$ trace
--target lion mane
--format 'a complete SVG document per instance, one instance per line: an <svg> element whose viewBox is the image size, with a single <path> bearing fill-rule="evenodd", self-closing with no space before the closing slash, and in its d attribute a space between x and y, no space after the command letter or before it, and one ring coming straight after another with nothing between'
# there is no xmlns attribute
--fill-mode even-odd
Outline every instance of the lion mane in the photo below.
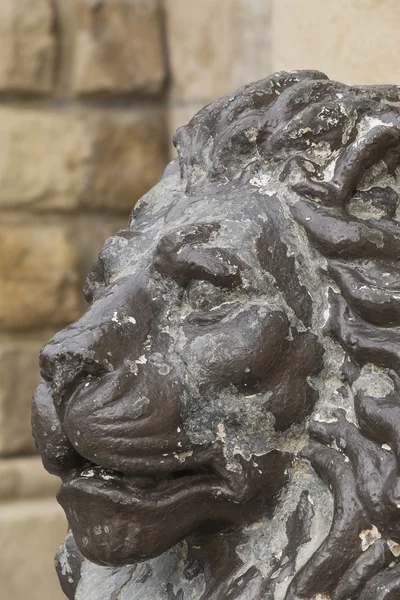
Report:
<svg viewBox="0 0 400 600"><path fill-rule="evenodd" d="M273 167L298 199L290 208L293 217L304 229L311 245L324 257L332 284L330 288L330 314L323 333L338 342L346 353L340 377L351 386L359 379L363 368L368 365L386 380L387 391L357 388L354 395L355 423L349 422L343 410L337 410L330 422L312 421L309 426L310 442L303 455L329 486L334 496L334 515L330 532L318 550L295 575L286 596L288 600L319 598L338 600L379 600L400 598L400 483L399 475L400 441L400 219L398 207L398 168L400 161L400 86L350 86L333 81L318 71L293 71L274 74L206 107L175 135L181 173L191 191L205 180L221 184L239 178L246 182L263 175L264 169Z"/></svg>

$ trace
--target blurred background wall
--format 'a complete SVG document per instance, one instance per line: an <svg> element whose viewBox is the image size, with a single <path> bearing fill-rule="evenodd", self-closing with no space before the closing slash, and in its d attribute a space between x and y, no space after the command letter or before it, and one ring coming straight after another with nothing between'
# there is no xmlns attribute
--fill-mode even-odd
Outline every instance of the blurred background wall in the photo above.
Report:
<svg viewBox="0 0 400 600"><path fill-rule="evenodd" d="M0 600L63 600L53 569L53 555L67 530L64 515L53 498L59 482L45 473L36 454L30 432L30 396L39 378L37 360L39 349L57 330L74 320L85 309L81 291L84 276L106 236L126 225L129 211L136 201L156 180L174 152L170 139L176 127L185 124L196 111L215 98L230 93L243 84L282 69L315 68L347 83L400 83L399 50L400 0L0 0Z"/></svg>

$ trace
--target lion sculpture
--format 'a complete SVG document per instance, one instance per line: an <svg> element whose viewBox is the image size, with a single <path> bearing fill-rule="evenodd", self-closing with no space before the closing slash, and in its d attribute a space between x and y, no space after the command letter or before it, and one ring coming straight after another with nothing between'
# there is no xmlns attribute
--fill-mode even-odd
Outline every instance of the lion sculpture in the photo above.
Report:
<svg viewBox="0 0 400 600"><path fill-rule="evenodd" d="M79 320L56 335L40 353L42 380L33 399L33 429L45 467L63 480L58 498L66 513L71 529L56 558L62 589L71 600L393 600L400 597L400 267L399 178L400 150L400 86L354 87L335 82L316 70L275 73L207 106L177 132L174 139L179 157L168 166L160 182L135 205L128 230L117 232L104 245L88 277L84 290L91 308Z"/></svg>

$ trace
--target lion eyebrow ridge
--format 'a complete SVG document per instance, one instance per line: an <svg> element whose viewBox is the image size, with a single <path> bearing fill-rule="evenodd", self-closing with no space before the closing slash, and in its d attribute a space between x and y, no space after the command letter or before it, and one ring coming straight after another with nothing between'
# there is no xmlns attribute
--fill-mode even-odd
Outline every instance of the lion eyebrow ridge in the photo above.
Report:
<svg viewBox="0 0 400 600"><path fill-rule="evenodd" d="M248 266L232 251L226 248L204 246L210 240L213 233L220 229L220 225L216 223L190 226L184 230L177 230L164 236L158 244L153 265L158 272L171 277L182 285L193 279L204 279L216 285L231 288L241 282L240 272Z"/></svg>

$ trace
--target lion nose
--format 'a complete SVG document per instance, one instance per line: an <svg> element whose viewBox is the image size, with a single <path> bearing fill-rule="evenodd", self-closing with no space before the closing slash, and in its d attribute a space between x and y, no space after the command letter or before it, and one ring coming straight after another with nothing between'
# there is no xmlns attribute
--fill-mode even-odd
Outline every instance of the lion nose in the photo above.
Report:
<svg viewBox="0 0 400 600"><path fill-rule="evenodd" d="M83 316L73 324L56 334L41 352L40 361L42 378L51 383L57 401L65 396L65 392L81 383L83 378L90 376L101 376L118 368L123 363L125 356L137 353L147 338L151 325L154 321L156 313L155 302L149 303L150 294L145 290L149 277L145 274L119 280L105 293L97 299Z"/></svg>
<svg viewBox="0 0 400 600"><path fill-rule="evenodd" d="M112 370L112 366L106 358L101 358L94 350L93 340L90 333L86 334L83 332L77 334L74 328L67 328L56 335L41 351L39 361L41 374L44 379L52 384L53 392L58 399L60 400L68 389L74 386L82 379L90 375L97 376Z"/></svg>

